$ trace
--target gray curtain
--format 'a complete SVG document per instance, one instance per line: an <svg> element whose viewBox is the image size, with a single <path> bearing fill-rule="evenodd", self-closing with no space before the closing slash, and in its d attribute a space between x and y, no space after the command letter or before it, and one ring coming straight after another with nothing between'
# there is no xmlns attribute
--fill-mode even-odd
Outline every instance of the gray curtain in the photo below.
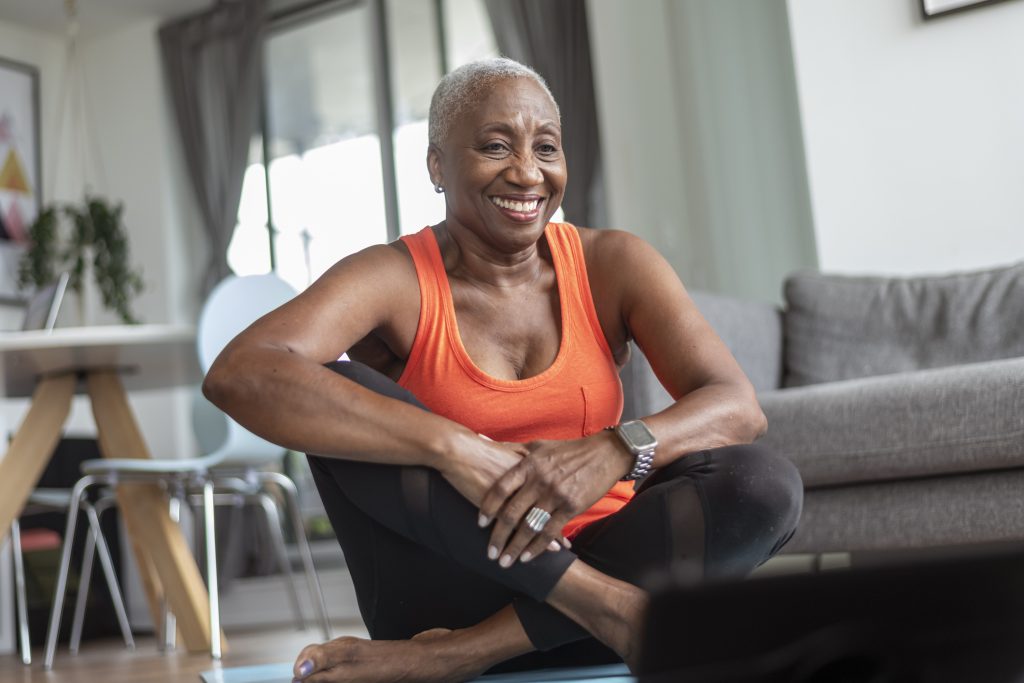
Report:
<svg viewBox="0 0 1024 683"><path fill-rule="evenodd" d="M497 43L502 54L532 67L545 78L561 109L563 133L563 146L569 170L569 182L563 204L566 220L581 226L606 228L606 215L600 164L600 146L585 0L485 0Z"/></svg>
<svg viewBox="0 0 1024 683"><path fill-rule="evenodd" d="M187 164L210 248L210 256L201 285L203 297L230 271L225 257L235 224L250 141L259 120L261 88L263 34L267 19L266 0L221 0L210 10L167 23L159 31L163 62Z"/></svg>

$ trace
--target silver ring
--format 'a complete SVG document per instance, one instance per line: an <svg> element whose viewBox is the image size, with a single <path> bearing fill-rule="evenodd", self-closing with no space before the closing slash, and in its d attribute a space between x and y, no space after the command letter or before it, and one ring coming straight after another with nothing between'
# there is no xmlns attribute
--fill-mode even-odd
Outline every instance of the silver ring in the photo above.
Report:
<svg viewBox="0 0 1024 683"><path fill-rule="evenodd" d="M551 517L550 513L538 507L533 507L528 513L525 518L528 527L536 533L541 533Z"/></svg>

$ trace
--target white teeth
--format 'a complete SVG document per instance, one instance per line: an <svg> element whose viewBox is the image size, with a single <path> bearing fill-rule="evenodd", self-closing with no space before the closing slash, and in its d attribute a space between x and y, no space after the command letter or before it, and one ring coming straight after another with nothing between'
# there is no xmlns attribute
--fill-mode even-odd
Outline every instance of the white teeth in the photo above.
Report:
<svg viewBox="0 0 1024 683"><path fill-rule="evenodd" d="M498 197L491 197L491 200L496 206L521 213L530 213L536 209L540 200L531 200L526 202L516 201L511 201Z"/></svg>

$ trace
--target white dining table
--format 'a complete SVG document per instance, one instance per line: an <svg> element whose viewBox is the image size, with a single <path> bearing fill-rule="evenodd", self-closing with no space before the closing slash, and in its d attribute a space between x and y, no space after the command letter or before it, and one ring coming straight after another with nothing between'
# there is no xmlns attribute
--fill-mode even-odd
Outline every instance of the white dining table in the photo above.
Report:
<svg viewBox="0 0 1024 683"><path fill-rule="evenodd" d="M100 326L0 333L0 382L6 398L30 397L29 408L0 462L0 542L7 535L12 521L19 515L59 442L75 393L88 394L96 424L100 451L106 457L152 457L130 404L128 391L164 389L196 384L202 379L196 355L195 332L192 326L147 324ZM184 646L191 652L209 651L211 641L208 595L192 553L178 525L171 520L167 496L158 485L127 483L117 486L117 500L139 569L154 624L161 624L161 605L164 598L175 615Z"/></svg>

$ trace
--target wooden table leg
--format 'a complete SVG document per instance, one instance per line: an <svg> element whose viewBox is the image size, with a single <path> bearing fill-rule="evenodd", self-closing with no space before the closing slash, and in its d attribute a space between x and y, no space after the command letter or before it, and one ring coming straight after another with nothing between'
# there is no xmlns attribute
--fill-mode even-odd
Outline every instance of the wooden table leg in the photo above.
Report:
<svg viewBox="0 0 1024 683"><path fill-rule="evenodd" d="M29 409L10 444L6 454L0 462L0 543L9 532L11 522L19 515L51 457L62 434L62 428L68 416L77 380L73 373L42 378L35 389Z"/></svg>
<svg viewBox="0 0 1024 683"><path fill-rule="evenodd" d="M189 652L210 651L209 598L192 554L178 526L170 519L166 495L157 485L133 483L118 485L117 498L140 570L146 574L146 567L155 568L169 605L176 617L178 629ZM87 375L87 386L97 427L100 448L105 457L122 458L147 458L151 457L128 401L127 395L116 371L93 371ZM158 596L149 595L150 609L159 604ZM160 610L156 609L152 618L159 631Z"/></svg>

